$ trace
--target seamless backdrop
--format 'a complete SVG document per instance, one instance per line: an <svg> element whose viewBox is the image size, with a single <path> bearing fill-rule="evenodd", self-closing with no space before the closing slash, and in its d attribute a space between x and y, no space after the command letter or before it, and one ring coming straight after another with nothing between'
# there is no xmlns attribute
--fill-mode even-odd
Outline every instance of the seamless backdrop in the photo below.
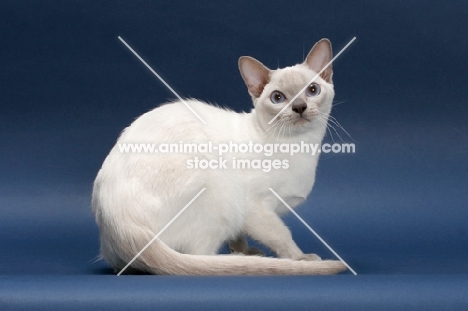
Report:
<svg viewBox="0 0 468 311"><path fill-rule="evenodd" d="M194 295L191 286L180 287L180 278L131 277L115 285L105 264L95 260L99 250L98 233L89 207L92 182L102 162L123 128L143 113L174 97L128 50L117 38L122 37L182 96L213 102L240 112L251 110L251 102L237 68L237 59L243 55L253 56L272 69L301 62L314 43L322 37L328 37L338 52L353 36L358 38L334 64L335 104L332 113L344 129L331 127L325 141L356 143L356 154L321 156L316 185L308 201L296 211L360 274L354 282L351 274L328 278L292 278L290 283L276 280L278 287L259 289L258 297L270 297L283 286L297 287L297 292L280 291L281 301L315 301L327 306L377 306L379 295L407 287L412 294L400 301L405 306L418 306L429 297L435 306L453 303L452 307L461 307L468 268L467 158L468 154L467 98L468 70L467 3L459 1L290 1L131 1L3 1L0 5L0 114L2 150L0 154L0 287L10 290L0 295L0 305L20 308L38 304L68 307L66 289L76 280L78 293L96 282L103 285L102 301L88 293L77 299L87 307L104 302L123 307L127 301L122 293L132 287L169 286L168 294L145 299L146 306L174 306L183 302L203 301L214 308L227 301L234 307L248 300L229 300L233 292L241 298L248 294L242 287L271 280L226 278L231 294L223 294L223 287L208 277L199 279L201 288L218 288L215 296ZM286 220L301 248L307 252L317 252L325 258L333 257L295 218L287 216ZM341 290L341 299L329 300L324 285ZM398 303L386 295L389 308ZM444 286L452 286L454 292L443 292ZM172 297L171 285L181 296ZM354 296L347 291L358 286ZM311 295L319 287L322 294ZM260 307L269 303L259 299ZM61 290L64 297L52 294Z"/></svg>

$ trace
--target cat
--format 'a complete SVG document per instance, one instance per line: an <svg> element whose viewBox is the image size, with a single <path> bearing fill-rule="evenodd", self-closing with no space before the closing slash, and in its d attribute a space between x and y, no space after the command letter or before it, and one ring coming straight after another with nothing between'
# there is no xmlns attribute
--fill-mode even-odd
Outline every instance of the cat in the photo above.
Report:
<svg viewBox="0 0 468 311"><path fill-rule="evenodd" d="M232 163L238 160L266 163L274 159L261 153L241 153L239 149L223 154L222 160L216 153L127 153L118 148L124 144L148 143L159 145L172 143L257 144L277 143L288 144L304 141L320 145L325 133L334 95L331 64L291 104L290 100L332 59L332 48L329 39L322 39L313 46L303 63L281 69L271 70L252 57L244 56L239 59L239 69L255 107L248 113L238 113L193 99L168 103L142 115L123 131L116 144L106 158L95 179L92 198L92 207L100 233L102 258L117 272L124 268L175 215L203 189L205 189L179 217L125 269L124 273L142 273L169 275L279 275L335 274L345 270L344 264L335 260L322 260L316 254L304 254L294 242L290 231L279 217L289 209L268 189L273 189L289 206L294 207L303 202L312 190L319 154L290 154L277 152L274 156L277 165L268 170L245 166L240 168L230 165L216 169L193 167L194 159ZM246 235L270 248L279 258L262 257L262 251L247 246ZM230 250L236 254L216 255L223 243L228 243ZM186 104L208 124L203 124ZM285 110L275 117L286 106Z"/></svg>

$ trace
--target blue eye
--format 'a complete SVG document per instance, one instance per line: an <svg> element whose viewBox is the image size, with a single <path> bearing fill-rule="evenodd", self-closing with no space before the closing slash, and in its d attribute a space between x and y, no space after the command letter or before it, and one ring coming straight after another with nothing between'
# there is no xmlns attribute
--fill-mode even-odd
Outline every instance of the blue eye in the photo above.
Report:
<svg viewBox="0 0 468 311"><path fill-rule="evenodd" d="M284 102L286 98L284 94L282 92L278 91L273 91L270 97L271 102L275 104L279 104Z"/></svg>
<svg viewBox="0 0 468 311"><path fill-rule="evenodd" d="M315 83L311 83L306 90L306 93L308 97L313 97L319 95L321 90L319 85Z"/></svg>

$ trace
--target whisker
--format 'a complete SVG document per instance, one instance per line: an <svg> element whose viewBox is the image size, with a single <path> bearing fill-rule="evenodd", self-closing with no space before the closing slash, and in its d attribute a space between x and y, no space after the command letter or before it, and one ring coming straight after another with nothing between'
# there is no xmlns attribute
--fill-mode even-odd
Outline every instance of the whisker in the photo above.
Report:
<svg viewBox="0 0 468 311"><path fill-rule="evenodd" d="M281 133L283 129L285 124L284 120L282 120L281 126L278 133L277 140L278 141L282 140L280 139Z"/></svg>
<svg viewBox="0 0 468 311"><path fill-rule="evenodd" d="M330 135L331 140L332 138L333 143L335 143L335 139L334 139L332 131L331 132L329 124L328 120L330 120L325 116L322 114L320 114L318 119L324 127L329 133Z"/></svg>
<svg viewBox="0 0 468 311"><path fill-rule="evenodd" d="M278 118L269 129L270 130L269 137L272 138L276 136L276 132L279 128L281 124L281 120Z"/></svg>
<svg viewBox="0 0 468 311"><path fill-rule="evenodd" d="M334 126L330 124L330 123L329 121L328 126L332 128L341 141L344 142L344 141L341 136L340 136L338 132ZM335 144L335 141L334 142Z"/></svg>
<svg viewBox="0 0 468 311"><path fill-rule="evenodd" d="M344 132L350 139L354 140L353 138L346 130L338 121L335 117L331 116L329 117L331 122L332 122Z"/></svg>
<svg viewBox="0 0 468 311"><path fill-rule="evenodd" d="M334 107L335 107L347 102L349 101L347 100L343 100L345 101L336 102L331 105Z"/></svg>
<svg viewBox="0 0 468 311"><path fill-rule="evenodd" d="M277 119L265 132L265 135L266 133L268 137L273 137L280 123L280 120ZM270 131L274 130L273 131L273 132Z"/></svg>

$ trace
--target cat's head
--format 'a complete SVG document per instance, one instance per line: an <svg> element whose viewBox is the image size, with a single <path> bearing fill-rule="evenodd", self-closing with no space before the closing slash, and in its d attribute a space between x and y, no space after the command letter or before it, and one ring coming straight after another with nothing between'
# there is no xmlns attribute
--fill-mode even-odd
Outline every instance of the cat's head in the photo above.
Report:
<svg viewBox="0 0 468 311"><path fill-rule="evenodd" d="M332 50L330 40L322 39L314 45L302 64L275 70L271 70L255 59L251 57L244 56L239 59L239 69L254 103L255 113L262 128L266 131L277 126L286 126L289 132L298 133L307 132L315 128L325 129L329 114L331 110L334 93L332 78L333 73L331 63L312 83L308 83L332 60ZM306 89L300 92L306 85ZM295 97L293 103L291 101Z"/></svg>

